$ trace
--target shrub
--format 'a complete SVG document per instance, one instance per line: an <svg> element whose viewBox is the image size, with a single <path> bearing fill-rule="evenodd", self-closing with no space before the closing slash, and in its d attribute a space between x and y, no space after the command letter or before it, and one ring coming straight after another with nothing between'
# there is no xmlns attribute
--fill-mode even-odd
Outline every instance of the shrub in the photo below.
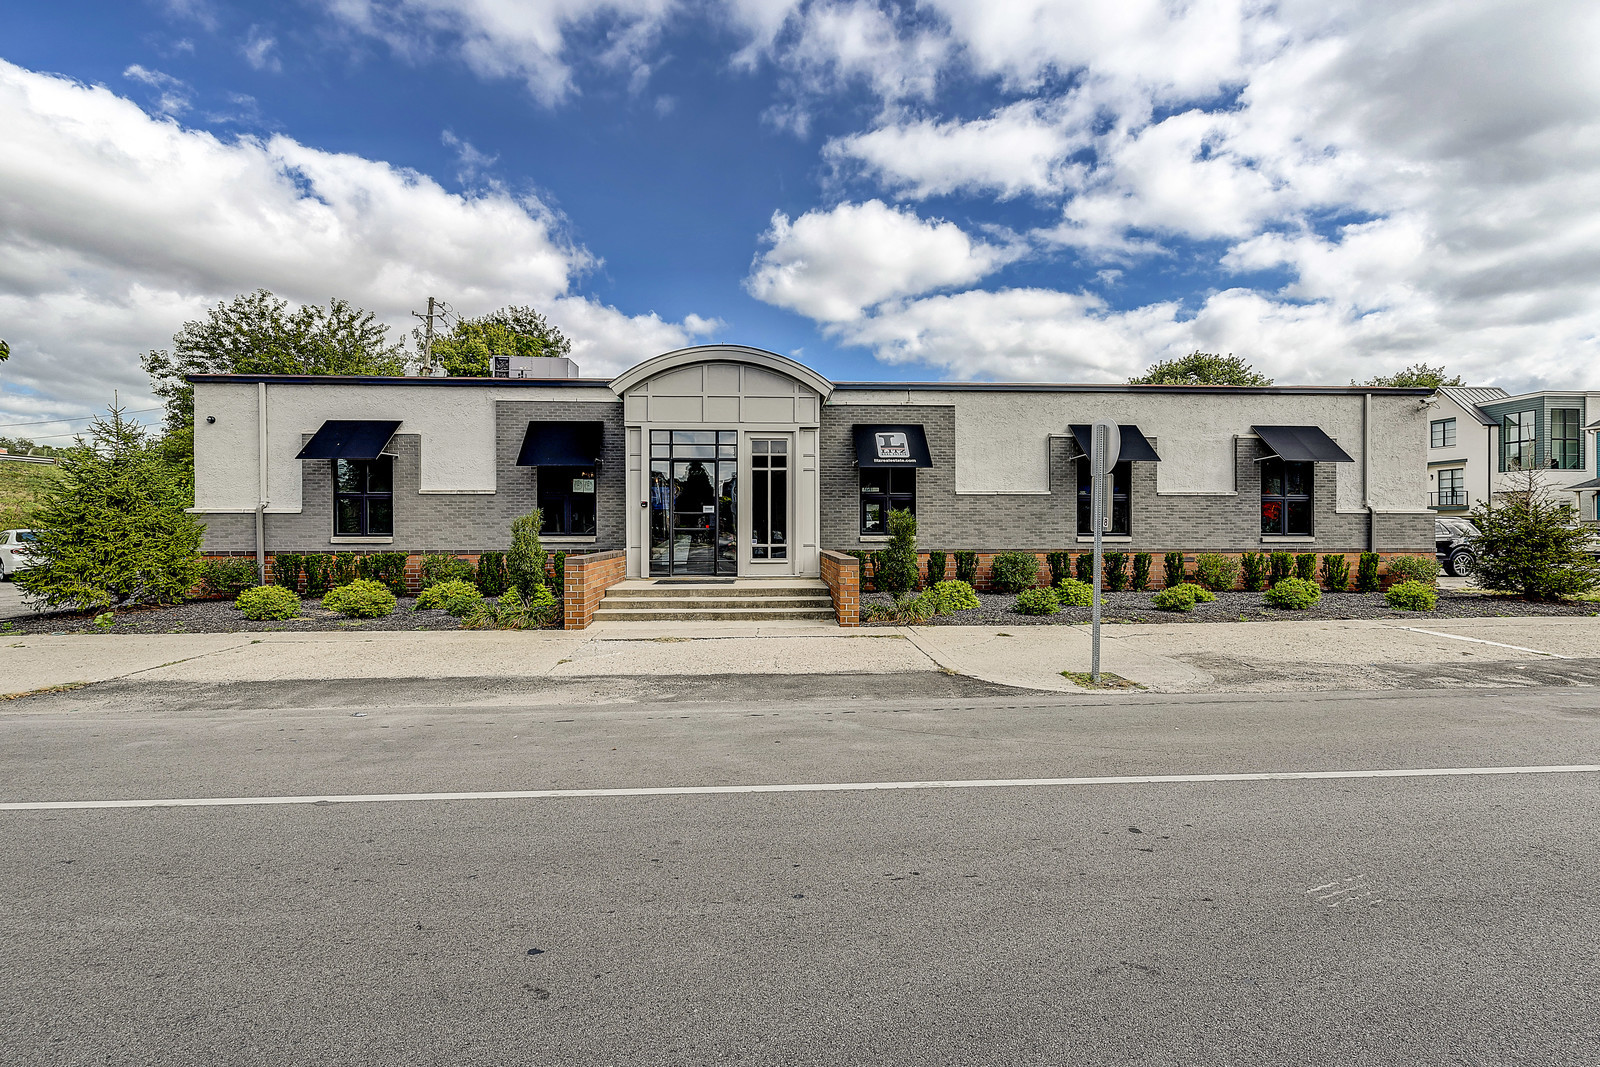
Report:
<svg viewBox="0 0 1600 1067"><path fill-rule="evenodd" d="M1183 583L1193 590L1196 601L1200 603L1207 603L1216 601L1216 597L1214 593L1205 587L1196 583Z"/></svg>
<svg viewBox="0 0 1600 1067"><path fill-rule="evenodd" d="M884 554L882 550L869 552L867 556L870 569L870 577L873 590L880 592L884 591L881 585L880 580Z"/></svg>
<svg viewBox="0 0 1600 1067"><path fill-rule="evenodd" d="M1388 562L1388 573L1393 581L1398 582L1418 581L1432 584L1436 581L1438 573L1438 564L1435 556L1404 555L1391 558Z"/></svg>
<svg viewBox="0 0 1600 1067"><path fill-rule="evenodd" d="M1039 560L1035 554L1026 552L1005 552L995 555L991 565L992 581L996 588L1009 593L1018 593L1037 586L1039 577Z"/></svg>
<svg viewBox="0 0 1600 1067"><path fill-rule="evenodd" d="M1164 555L1164 571L1163 575L1165 587L1170 588L1182 584L1185 579L1185 567L1184 554L1180 552L1169 552Z"/></svg>
<svg viewBox="0 0 1600 1067"><path fill-rule="evenodd" d="M978 567L978 558L976 552L968 551L956 551L954 555L956 566L956 579L967 583L975 588L977 583Z"/></svg>
<svg viewBox="0 0 1600 1067"><path fill-rule="evenodd" d="M462 627L470 629L489 629L518 630L540 628L550 625L560 617L560 606L547 586L539 585L531 598L524 598L515 590L509 590L492 603L481 600L463 616Z"/></svg>
<svg viewBox="0 0 1600 1067"><path fill-rule="evenodd" d="M1433 583L1414 580L1406 580L1393 585L1385 593L1385 599L1391 607L1405 611L1433 611L1437 605L1437 591Z"/></svg>
<svg viewBox="0 0 1600 1067"><path fill-rule="evenodd" d="M947 554L942 551L929 551L927 555L926 570L926 584L932 586L945 580L947 565Z"/></svg>
<svg viewBox="0 0 1600 1067"><path fill-rule="evenodd" d="M1081 553L1076 558L1074 565L1074 577L1078 580L1092 585L1094 580L1094 565L1092 553Z"/></svg>
<svg viewBox="0 0 1600 1067"><path fill-rule="evenodd" d="M448 555L440 554L429 554L422 557L420 570L422 590L444 582L472 582L475 573L473 565L469 561Z"/></svg>
<svg viewBox="0 0 1600 1067"><path fill-rule="evenodd" d="M358 571L360 577L383 585L392 593L397 596L405 595L407 591L405 572L408 555L402 552L367 553L359 558Z"/></svg>
<svg viewBox="0 0 1600 1067"><path fill-rule="evenodd" d="M1295 577L1283 579L1264 594L1264 601L1275 607L1291 610L1304 610L1317 603L1321 597L1321 591L1315 582Z"/></svg>
<svg viewBox="0 0 1600 1067"><path fill-rule="evenodd" d="M1063 606L1092 606L1093 600L1093 588L1091 584L1082 582L1068 576L1055 584L1055 588L1060 602Z"/></svg>
<svg viewBox="0 0 1600 1067"><path fill-rule="evenodd" d="M1292 576L1293 570L1293 558L1288 552L1274 552L1270 554L1269 569L1269 586L1273 587Z"/></svg>
<svg viewBox="0 0 1600 1067"><path fill-rule="evenodd" d="M278 553L273 556L273 584L283 587L291 591L298 591L304 567L305 556L297 553Z"/></svg>
<svg viewBox="0 0 1600 1067"><path fill-rule="evenodd" d="M1244 552L1242 558L1243 586L1247 591L1260 591L1267 587L1270 562L1266 554L1255 552Z"/></svg>
<svg viewBox="0 0 1600 1067"><path fill-rule="evenodd" d="M1071 558L1069 553L1062 551L1056 551L1047 553L1046 560L1050 573L1052 586L1058 586L1065 579L1071 577Z"/></svg>
<svg viewBox="0 0 1600 1067"><path fill-rule="evenodd" d="M1054 590L1049 588L1032 588L1023 590L1018 596L1012 610L1028 615L1050 615L1059 612L1061 606L1058 596Z"/></svg>
<svg viewBox="0 0 1600 1067"><path fill-rule="evenodd" d="M943 580L934 584L930 590L938 612L944 614L979 608L981 603L969 583L958 580Z"/></svg>
<svg viewBox="0 0 1600 1067"><path fill-rule="evenodd" d="M916 589L919 573L916 549L916 518L909 510L895 509L890 511L887 521L890 541L882 552L881 563L873 569L876 589L898 595Z"/></svg>
<svg viewBox="0 0 1600 1067"><path fill-rule="evenodd" d="M1378 591L1381 585L1381 581L1379 572L1380 562L1379 554L1371 552L1361 553L1359 558L1356 590L1360 593L1369 593Z"/></svg>
<svg viewBox="0 0 1600 1067"><path fill-rule="evenodd" d="M1349 564L1344 554L1323 554L1319 571L1322 584L1329 592L1345 592L1349 586Z"/></svg>
<svg viewBox="0 0 1600 1067"><path fill-rule="evenodd" d="M1151 553L1136 553L1133 558L1131 588L1135 590L1143 590L1147 588L1153 559Z"/></svg>
<svg viewBox="0 0 1600 1067"><path fill-rule="evenodd" d="M1194 590L1199 587L1186 583L1178 583L1155 593L1151 602L1160 610L1188 613L1192 611L1197 599Z"/></svg>
<svg viewBox="0 0 1600 1067"><path fill-rule="evenodd" d="M1239 573L1239 562L1231 557L1213 553L1203 553L1196 557L1195 575L1196 583L1211 591L1225 591L1233 589Z"/></svg>
<svg viewBox="0 0 1600 1067"><path fill-rule="evenodd" d="M891 605L876 603L868 606L871 610L868 617L875 621L890 621L906 624L914 624L928 621L938 614L938 601L931 591L925 591L920 594L904 593L895 597Z"/></svg>
<svg viewBox="0 0 1600 1067"><path fill-rule="evenodd" d="M564 579L565 563L568 553L564 550L554 552L551 558L550 569L552 577L552 594L559 599L564 595Z"/></svg>
<svg viewBox="0 0 1600 1067"><path fill-rule="evenodd" d="M1492 510L1480 501L1470 518L1480 533L1474 545L1477 563L1474 581L1483 588L1511 591L1532 599L1559 599L1578 596L1600 585L1600 567L1586 543L1589 533L1576 522L1570 504L1558 503L1552 492L1542 486L1533 473L1519 477Z"/></svg>
<svg viewBox="0 0 1600 1067"><path fill-rule="evenodd" d="M473 605L483 599L482 593L471 583L459 580L451 580L433 584L424 588L418 596L413 610L445 610L454 615L461 615Z"/></svg>
<svg viewBox="0 0 1600 1067"><path fill-rule="evenodd" d="M277 620L293 618L300 614L301 604L300 598L288 588L278 585L265 585L244 590L237 595L233 605L249 620Z"/></svg>
<svg viewBox="0 0 1600 1067"><path fill-rule="evenodd" d="M203 561L201 571L201 583L207 595L224 598L235 598L243 591L257 586L260 580L254 561L244 557L231 557L223 559Z"/></svg>
<svg viewBox="0 0 1600 1067"><path fill-rule="evenodd" d="M389 615L395 610L396 598L390 590L380 583L366 579L357 579L329 590L322 600L323 607L348 617L373 618Z"/></svg>
<svg viewBox="0 0 1600 1067"><path fill-rule="evenodd" d="M504 593L509 585L505 563L505 554L498 551L488 551L480 554L475 570L475 582L484 596L497 597Z"/></svg>
<svg viewBox="0 0 1600 1067"><path fill-rule="evenodd" d="M1295 577L1300 580L1315 583L1318 558L1315 552L1296 554L1294 560Z"/></svg>
<svg viewBox="0 0 1600 1067"><path fill-rule="evenodd" d="M346 585L361 577L359 569L359 559L357 555L352 553L335 553L330 555L330 562L328 578L329 585L334 587Z"/></svg>
<svg viewBox="0 0 1600 1067"><path fill-rule="evenodd" d="M1123 552L1106 552L1102 551L1104 588L1111 591L1120 591L1128 585L1127 564L1127 555Z"/></svg>
<svg viewBox="0 0 1600 1067"><path fill-rule="evenodd" d="M308 597L320 597L330 587L334 560L330 554L316 553L305 555L303 561L305 580L304 594Z"/></svg>
<svg viewBox="0 0 1600 1067"><path fill-rule="evenodd" d="M539 533L542 523L542 511L536 508L528 514L514 519L511 525L511 548L506 558L506 565L509 587L518 593L522 601L527 602L535 596L535 591L545 587L545 555Z"/></svg>

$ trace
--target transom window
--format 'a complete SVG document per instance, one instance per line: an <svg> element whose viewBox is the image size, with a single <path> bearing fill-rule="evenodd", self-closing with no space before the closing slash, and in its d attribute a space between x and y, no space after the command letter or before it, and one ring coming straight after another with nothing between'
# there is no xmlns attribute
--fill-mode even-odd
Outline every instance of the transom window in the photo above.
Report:
<svg viewBox="0 0 1600 1067"><path fill-rule="evenodd" d="M750 440L751 460L751 560L787 560L789 444L787 439L757 439Z"/></svg>
<svg viewBox="0 0 1600 1067"><path fill-rule="evenodd" d="M1313 502L1314 464L1310 462L1288 462L1275 457L1261 462L1261 531L1263 535L1308 536L1313 533Z"/></svg>
<svg viewBox="0 0 1600 1067"><path fill-rule="evenodd" d="M551 535L592 536L597 533L596 472L595 467L569 467L541 466L537 475L537 500L542 513L542 533Z"/></svg>
<svg viewBox="0 0 1600 1067"><path fill-rule="evenodd" d="M393 491L392 456L381 456L372 460L333 459L334 497L334 536L393 536Z"/></svg>
<svg viewBox="0 0 1600 1067"><path fill-rule="evenodd" d="M887 520L890 510L915 511L916 467L868 467L860 469L861 531L862 536L879 536L888 534Z"/></svg>
<svg viewBox="0 0 1600 1067"><path fill-rule="evenodd" d="M1452 418L1435 420L1430 423L1430 448L1453 447L1456 443L1456 420Z"/></svg>
<svg viewBox="0 0 1600 1067"><path fill-rule="evenodd" d="M1525 411L1506 414L1502 422L1502 470L1515 470L1530 469L1537 466L1535 411Z"/></svg>
<svg viewBox="0 0 1600 1067"><path fill-rule="evenodd" d="M1581 450L1582 433L1580 413L1578 409L1554 409L1550 411L1551 431L1550 464L1552 468L1570 470L1583 469L1584 465Z"/></svg>
<svg viewBox="0 0 1600 1067"><path fill-rule="evenodd" d="M1104 533L1113 536L1129 536L1131 529L1130 515L1131 475L1131 461L1121 461L1113 467L1111 486L1112 498L1111 521ZM1092 490L1090 466L1087 457L1080 456L1078 464L1077 513L1077 531L1083 535L1092 534L1091 511Z"/></svg>

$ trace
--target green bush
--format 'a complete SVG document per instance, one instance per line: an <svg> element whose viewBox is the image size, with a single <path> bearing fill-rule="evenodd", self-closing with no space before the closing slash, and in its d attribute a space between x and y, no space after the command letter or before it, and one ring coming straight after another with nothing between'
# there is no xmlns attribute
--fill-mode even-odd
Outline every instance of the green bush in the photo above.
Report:
<svg viewBox="0 0 1600 1067"><path fill-rule="evenodd" d="M1233 589L1239 573L1239 563L1233 557L1212 553L1202 553L1196 557L1195 574L1196 583L1211 591L1225 591Z"/></svg>
<svg viewBox="0 0 1600 1067"><path fill-rule="evenodd" d="M1391 607L1405 611L1433 611L1437 605L1437 591L1433 583L1414 580L1407 580L1392 585L1385 593L1385 599Z"/></svg>
<svg viewBox="0 0 1600 1067"><path fill-rule="evenodd" d="M323 597L322 604L324 608L349 617L362 618L374 618L392 614L396 605L396 598L390 590L378 582L366 579L356 579L346 584L333 588Z"/></svg>
<svg viewBox="0 0 1600 1067"><path fill-rule="evenodd" d="M1050 572L1052 586L1058 586L1062 580L1071 577L1071 557L1069 553L1064 551L1054 551L1048 553L1046 557L1047 566Z"/></svg>
<svg viewBox="0 0 1600 1067"><path fill-rule="evenodd" d="M934 584L930 590L938 612L944 614L980 608L980 601L969 583L958 580L943 580Z"/></svg>
<svg viewBox="0 0 1600 1067"><path fill-rule="evenodd" d="M248 620L279 620L297 617L301 609L301 599L287 587L276 585L266 585L247 589L239 593L233 604Z"/></svg>
<svg viewBox="0 0 1600 1067"><path fill-rule="evenodd" d="M895 509L890 511L887 521L889 544L882 552L881 564L873 569L876 589L898 595L916 589L919 576L916 542L917 523L914 515L909 510Z"/></svg>
<svg viewBox="0 0 1600 1067"><path fill-rule="evenodd" d="M210 559L202 561L201 582L207 596L234 599L244 590L256 587L260 581L254 560L244 557L230 557L222 559Z"/></svg>
<svg viewBox="0 0 1600 1067"><path fill-rule="evenodd" d="M895 597L892 604L873 602L863 606L863 616L866 621L885 621L906 624L915 624L928 621L939 613L938 600L930 589L919 594L905 593Z"/></svg>
<svg viewBox="0 0 1600 1067"><path fill-rule="evenodd" d="M333 565L334 561L332 555L323 553L313 553L304 556L303 561L305 579L304 592L307 597L319 597L327 591L331 584Z"/></svg>
<svg viewBox="0 0 1600 1067"><path fill-rule="evenodd" d="M1127 564L1127 555L1122 551L1112 552L1102 551L1103 565L1103 588L1110 591L1121 591L1128 585Z"/></svg>
<svg viewBox="0 0 1600 1067"><path fill-rule="evenodd" d="M506 565L509 587L515 590L524 603L536 596L536 590L546 586L545 555L540 537L542 522L542 511L536 508L528 514L514 519L511 525L511 548L506 558Z"/></svg>
<svg viewBox="0 0 1600 1067"><path fill-rule="evenodd" d="M1133 558L1131 589L1141 591L1148 587L1153 558L1151 553L1136 553Z"/></svg>
<svg viewBox="0 0 1600 1067"><path fill-rule="evenodd" d="M547 586L536 586L533 597L525 599L515 590L508 591L492 603L482 600L463 615L462 626L469 629L487 629L518 630L542 628L550 625L560 618L561 607Z"/></svg>
<svg viewBox="0 0 1600 1067"><path fill-rule="evenodd" d="M1059 612L1061 606L1057 593L1051 588L1033 588L1023 590L1018 596L1013 608L1016 612L1027 615L1050 615Z"/></svg>
<svg viewBox="0 0 1600 1067"><path fill-rule="evenodd" d="M1037 586L1039 578L1039 560L1033 552L1004 552L996 555L991 564L992 583L999 590L1009 593L1018 593Z"/></svg>
<svg viewBox="0 0 1600 1067"><path fill-rule="evenodd" d="M1160 610L1187 613L1192 611L1197 600L1196 591L1200 587L1187 583L1178 583L1155 593L1152 598L1153 605Z"/></svg>
<svg viewBox="0 0 1600 1067"><path fill-rule="evenodd" d="M1394 582L1401 583L1411 581L1419 581L1431 584L1436 581L1438 573L1438 564L1435 556L1405 555L1391 558L1388 562L1388 574Z"/></svg>
<svg viewBox="0 0 1600 1067"><path fill-rule="evenodd" d="M1164 555L1164 571L1163 575L1165 587L1171 588L1184 583L1185 579L1185 561L1183 552L1169 552Z"/></svg>
<svg viewBox="0 0 1600 1067"><path fill-rule="evenodd" d="M1080 553L1076 558L1074 565L1074 575L1076 580L1087 583L1092 585L1094 580L1094 566L1093 553Z"/></svg>
<svg viewBox="0 0 1600 1067"><path fill-rule="evenodd" d="M926 584L932 586L945 580L948 559L946 553L942 551L929 551L927 555L926 570Z"/></svg>
<svg viewBox="0 0 1600 1067"><path fill-rule="evenodd" d="M1300 580L1315 583L1318 560L1316 552L1296 554L1294 558L1295 570L1295 577Z"/></svg>
<svg viewBox="0 0 1600 1067"><path fill-rule="evenodd" d="M1242 558L1243 586L1246 591L1260 591L1267 587L1268 581L1270 562L1266 554L1255 552L1244 552Z"/></svg>
<svg viewBox="0 0 1600 1067"><path fill-rule="evenodd" d="M497 597L504 593L509 586L504 553L497 551L487 551L480 554L475 569L475 583L486 597Z"/></svg>
<svg viewBox="0 0 1600 1067"><path fill-rule="evenodd" d="M1196 602L1203 603L1213 602L1217 599L1215 593L1203 586L1193 582L1184 584L1194 591Z"/></svg>
<svg viewBox="0 0 1600 1067"><path fill-rule="evenodd" d="M1270 554L1269 567L1269 588L1293 576L1294 557L1286 552L1274 552Z"/></svg>
<svg viewBox="0 0 1600 1067"><path fill-rule="evenodd" d="M978 580L978 568L979 564L977 553L972 551L958 551L954 553L956 578L967 583L975 588Z"/></svg>
<svg viewBox="0 0 1600 1067"><path fill-rule="evenodd" d="M1323 585L1329 592L1346 592L1349 586L1349 565L1344 553L1323 554L1320 569L1320 577Z"/></svg>
<svg viewBox="0 0 1600 1067"><path fill-rule="evenodd" d="M867 553L872 589L879 592L885 591L880 583L880 578L884 560L884 553L881 549Z"/></svg>
<svg viewBox="0 0 1600 1067"><path fill-rule="evenodd" d="M277 553L272 558L273 584L283 587L291 591L298 591L300 587L300 579L304 569L305 555L297 553Z"/></svg>
<svg viewBox="0 0 1600 1067"><path fill-rule="evenodd" d="M1588 543L1590 532L1576 522L1571 506L1557 501L1552 492L1541 485L1534 474L1519 477L1492 510L1481 502L1472 511L1471 521L1480 533L1474 545L1476 557L1475 583L1484 588L1514 592L1531 599L1561 599L1579 596L1600 586L1600 562L1595 561Z"/></svg>
<svg viewBox="0 0 1600 1067"><path fill-rule="evenodd" d="M473 604L484 599L481 592L474 584L459 580L448 580L425 587L418 596L413 610L445 610L454 615L463 615Z"/></svg>
<svg viewBox="0 0 1600 1067"><path fill-rule="evenodd" d="M472 582L475 576L475 569L470 561L453 556L441 554L427 554L422 557L420 570L422 590L444 582Z"/></svg>
<svg viewBox="0 0 1600 1067"><path fill-rule="evenodd" d="M1060 603L1064 606L1092 606L1093 600L1093 588L1091 584L1082 582L1070 577L1059 580L1055 586Z"/></svg>
<svg viewBox="0 0 1600 1067"><path fill-rule="evenodd" d="M346 585L362 577L360 570L359 555L352 553L335 553L330 555L330 562L328 581L330 585L336 587Z"/></svg>
<svg viewBox="0 0 1600 1067"><path fill-rule="evenodd" d="M1294 577L1284 579L1267 591L1264 595L1264 600L1274 607L1291 610L1304 610L1316 604L1321 598L1321 591L1315 582Z"/></svg>
<svg viewBox="0 0 1600 1067"><path fill-rule="evenodd" d="M407 594L405 570L409 554L402 552L382 552L362 555L359 559L358 569L359 577L381 584L397 597Z"/></svg>
<svg viewBox="0 0 1600 1067"><path fill-rule="evenodd" d="M1356 591L1360 593L1370 593L1378 591L1381 587L1380 570L1379 572L1381 558L1378 553L1367 552L1361 554L1359 558Z"/></svg>
<svg viewBox="0 0 1600 1067"><path fill-rule="evenodd" d="M553 553L550 560L551 586L553 595L559 600L564 594L564 581L565 563L568 553L564 550Z"/></svg>

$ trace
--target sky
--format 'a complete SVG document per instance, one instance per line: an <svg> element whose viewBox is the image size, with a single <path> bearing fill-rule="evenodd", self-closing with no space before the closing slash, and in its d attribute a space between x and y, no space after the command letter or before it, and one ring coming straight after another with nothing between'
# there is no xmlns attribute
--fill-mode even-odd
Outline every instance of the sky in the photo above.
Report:
<svg viewBox="0 0 1600 1067"><path fill-rule="evenodd" d="M0 332L14 352L0 367L0 433L62 443L114 397L141 418L159 418L138 358L221 300L262 287L297 303L346 298L407 335L430 295L469 317L513 303L536 306L569 335L583 374L609 376L662 351L724 341L788 354L836 380L1117 381L1191 349L1236 353L1283 384L1344 384L1422 361L1513 391L1600 386L1600 4L1466 0L927 0L895 4L839 0L59 0L10 6L0 36Z"/></svg>

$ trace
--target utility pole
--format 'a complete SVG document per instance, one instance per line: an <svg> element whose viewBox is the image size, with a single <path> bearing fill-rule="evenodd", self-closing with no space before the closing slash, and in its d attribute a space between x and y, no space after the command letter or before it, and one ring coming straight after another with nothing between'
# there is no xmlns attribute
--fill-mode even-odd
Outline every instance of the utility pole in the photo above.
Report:
<svg viewBox="0 0 1600 1067"><path fill-rule="evenodd" d="M446 303L430 296L428 300L428 309L426 314L413 311L412 315L424 322L424 332L421 376L428 377L432 375L433 369L432 343L434 336L434 320L437 315L442 326L447 316L451 314L451 309Z"/></svg>

